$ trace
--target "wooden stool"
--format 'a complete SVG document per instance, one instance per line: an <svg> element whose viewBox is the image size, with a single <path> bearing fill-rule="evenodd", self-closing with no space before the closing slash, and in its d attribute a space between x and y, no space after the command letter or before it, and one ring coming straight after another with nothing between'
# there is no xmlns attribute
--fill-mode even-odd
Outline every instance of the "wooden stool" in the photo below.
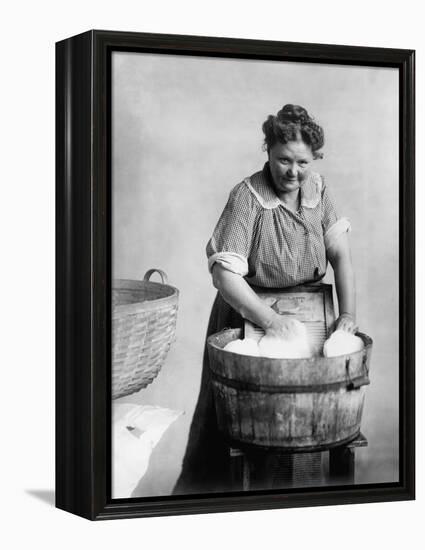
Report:
<svg viewBox="0 0 425 550"><path fill-rule="evenodd" d="M347 444L339 446L329 450L329 481L334 482L336 481L345 484L354 483L355 479L355 449L358 447L367 447L368 442L365 436L361 432L356 439Z"/></svg>
<svg viewBox="0 0 425 550"><path fill-rule="evenodd" d="M232 485L234 490L241 490L282 488L282 484L288 487L296 487L299 483L300 477L310 485L339 484L353 484L355 479L355 448L360 447L365 447L369 444L361 432L358 437L349 443L338 446L329 450L329 468L328 475L323 475L321 468L321 452L311 453L282 452L282 450L260 450L244 451L236 447L229 448ZM299 472L300 468L306 468L305 475Z"/></svg>

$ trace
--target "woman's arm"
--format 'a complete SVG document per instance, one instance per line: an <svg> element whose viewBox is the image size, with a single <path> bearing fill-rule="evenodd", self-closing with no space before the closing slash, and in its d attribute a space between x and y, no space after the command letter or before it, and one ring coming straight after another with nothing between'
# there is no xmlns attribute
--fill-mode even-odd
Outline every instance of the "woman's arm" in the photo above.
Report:
<svg viewBox="0 0 425 550"><path fill-rule="evenodd" d="M334 325L334 329L345 330L352 333L357 332L356 317L356 302L354 272L352 266L349 244L347 233L343 233L327 251L328 257L334 271L336 288L339 308L339 316Z"/></svg>
<svg viewBox="0 0 425 550"><path fill-rule="evenodd" d="M224 300L244 318L263 328L268 335L275 335L284 336L293 332L293 321L278 314L260 299L244 279L243 277L224 268L219 264L215 262L212 272L214 285L220 293Z"/></svg>

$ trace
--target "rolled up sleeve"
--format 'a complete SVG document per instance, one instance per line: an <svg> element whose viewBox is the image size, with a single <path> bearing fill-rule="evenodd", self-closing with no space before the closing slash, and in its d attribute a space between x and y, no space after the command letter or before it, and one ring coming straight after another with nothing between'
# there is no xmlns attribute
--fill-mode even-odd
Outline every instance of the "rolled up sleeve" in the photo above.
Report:
<svg viewBox="0 0 425 550"><path fill-rule="evenodd" d="M223 268L245 277L248 273L248 259L252 245L254 224L256 212L251 193L243 181L235 187L230 194L228 201L217 223L212 236L207 245L206 250L208 261L208 268L211 273L215 263L220 264Z"/></svg>
<svg viewBox="0 0 425 550"><path fill-rule="evenodd" d="M338 216L334 201L328 188L325 184L322 189L322 224L325 247L328 250L333 247L343 233L351 231L351 224L347 217L340 217Z"/></svg>

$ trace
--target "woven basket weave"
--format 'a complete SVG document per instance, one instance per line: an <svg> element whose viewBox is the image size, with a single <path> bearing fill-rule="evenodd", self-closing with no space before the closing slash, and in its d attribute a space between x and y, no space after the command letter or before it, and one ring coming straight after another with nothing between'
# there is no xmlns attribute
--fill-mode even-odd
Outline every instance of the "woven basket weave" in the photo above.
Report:
<svg viewBox="0 0 425 550"><path fill-rule="evenodd" d="M150 384L159 373L175 335L176 322L178 303L178 290L167 284L167 275L159 269L151 269L145 275L143 281L117 279L113 281L112 296L112 398L116 399L136 392ZM149 278L154 272L159 272L163 283L150 282Z"/></svg>

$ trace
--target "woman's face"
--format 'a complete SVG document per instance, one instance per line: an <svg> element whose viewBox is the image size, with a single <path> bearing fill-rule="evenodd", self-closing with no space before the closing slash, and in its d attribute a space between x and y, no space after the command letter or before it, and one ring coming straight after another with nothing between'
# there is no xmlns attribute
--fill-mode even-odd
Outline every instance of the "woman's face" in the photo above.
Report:
<svg viewBox="0 0 425 550"><path fill-rule="evenodd" d="M313 160L313 155L310 146L301 141L292 141L285 144L277 143L269 150L269 163L275 189L278 195L290 193L297 195L300 187L307 174L310 165Z"/></svg>

